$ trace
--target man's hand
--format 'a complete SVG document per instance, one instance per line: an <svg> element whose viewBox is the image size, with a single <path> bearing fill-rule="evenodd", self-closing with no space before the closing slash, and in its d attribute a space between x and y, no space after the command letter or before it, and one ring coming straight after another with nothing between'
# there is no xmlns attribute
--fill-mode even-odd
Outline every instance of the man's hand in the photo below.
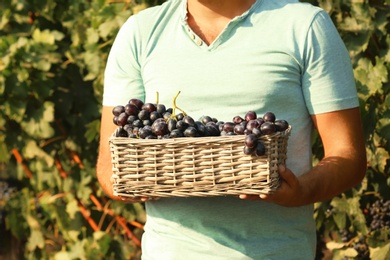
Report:
<svg viewBox="0 0 390 260"><path fill-rule="evenodd" d="M311 116L320 136L324 147L324 157L319 163L308 172L296 177L288 168L280 167L279 172L282 179L281 186L276 190L274 194L257 196L241 195L240 199L252 199L261 200L274 203L285 206L301 206L330 199L353 187L361 182L365 175L367 165L364 139L362 126L360 116L359 108L354 108L315 115Z"/></svg>
<svg viewBox="0 0 390 260"><path fill-rule="evenodd" d="M239 197L240 199L259 200L270 202L283 206L290 207L295 206L299 206L299 201L301 201L300 196L302 196L302 189L299 180L290 169L286 168L283 164L279 168L279 172L281 180L280 186L275 192L271 194L251 195L240 195Z"/></svg>

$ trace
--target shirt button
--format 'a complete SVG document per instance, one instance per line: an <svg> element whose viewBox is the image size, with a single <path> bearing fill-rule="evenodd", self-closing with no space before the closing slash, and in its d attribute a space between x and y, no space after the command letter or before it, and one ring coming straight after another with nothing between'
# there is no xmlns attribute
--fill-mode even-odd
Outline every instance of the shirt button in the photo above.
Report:
<svg viewBox="0 0 390 260"><path fill-rule="evenodd" d="M196 42L197 45L200 46L203 44L203 41L199 39L197 39Z"/></svg>

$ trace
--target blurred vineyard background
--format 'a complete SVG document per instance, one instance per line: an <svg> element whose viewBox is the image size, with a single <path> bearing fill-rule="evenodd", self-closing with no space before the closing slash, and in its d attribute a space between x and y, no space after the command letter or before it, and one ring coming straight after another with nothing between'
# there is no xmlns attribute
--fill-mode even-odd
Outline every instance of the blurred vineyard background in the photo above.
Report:
<svg viewBox="0 0 390 260"><path fill-rule="evenodd" d="M159 4L165 1L105 0L7 0L0 3L0 259L139 259L140 243L145 217L143 204L123 204L107 199L97 183L95 169L99 136L103 73L108 53L118 30L127 18L145 8ZM389 94L390 46L389 0L314 0L310 2L323 8L329 13L346 44L352 58L364 124L368 162L367 175L362 184L329 201L316 204L314 216L316 220L319 240L317 258L350 259L390 259L390 98ZM316 135L313 139L313 155L315 164L322 156L322 146Z"/></svg>

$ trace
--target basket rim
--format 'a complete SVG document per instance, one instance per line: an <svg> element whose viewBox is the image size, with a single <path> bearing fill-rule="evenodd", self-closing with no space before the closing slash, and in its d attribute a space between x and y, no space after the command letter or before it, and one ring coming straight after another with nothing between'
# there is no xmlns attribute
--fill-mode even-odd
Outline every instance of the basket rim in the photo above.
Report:
<svg viewBox="0 0 390 260"><path fill-rule="evenodd" d="M194 137L164 138L166 139L144 139L138 138L118 137L114 136L120 127L118 127L109 138L109 142L122 143L128 143L130 142L136 144L136 143L151 144L157 144L155 143L164 144L177 143L206 142L211 142L209 141L217 142L215 141L222 142L229 142L241 140L246 137L243 135L234 135L216 136ZM285 137L291 135L292 126L291 125L284 131L278 132L268 135L263 135L259 137L259 140L272 140L278 137Z"/></svg>

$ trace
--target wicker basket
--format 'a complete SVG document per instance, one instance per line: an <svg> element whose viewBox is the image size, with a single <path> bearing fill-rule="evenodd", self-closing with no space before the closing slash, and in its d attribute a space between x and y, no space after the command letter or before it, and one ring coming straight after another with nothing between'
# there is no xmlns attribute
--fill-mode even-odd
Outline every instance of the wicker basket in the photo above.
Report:
<svg viewBox="0 0 390 260"><path fill-rule="evenodd" d="M266 148L266 154L262 156L248 156L243 153L244 141L244 135L191 138L161 139L140 139L115 137L115 133L109 138L113 168L113 187L114 195L132 198L147 197L151 198L156 197L224 196L229 195L250 194L255 195L272 193L279 185L279 175L277 169L279 164L284 164L286 160L287 144L291 129L290 126L286 131L259 138L264 144Z"/></svg>

